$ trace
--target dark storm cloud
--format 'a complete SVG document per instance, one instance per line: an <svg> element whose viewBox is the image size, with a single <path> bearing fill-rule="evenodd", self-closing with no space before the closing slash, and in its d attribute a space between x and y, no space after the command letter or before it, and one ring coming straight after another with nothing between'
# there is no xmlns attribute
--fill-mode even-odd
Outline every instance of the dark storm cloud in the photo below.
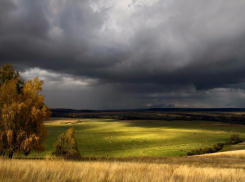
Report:
<svg viewBox="0 0 245 182"><path fill-rule="evenodd" d="M112 93L127 97L129 99L135 98L135 94L140 94L139 98L149 98L143 105L152 104L148 94L155 94L168 93L174 92L176 98L182 98L187 89L191 100L207 98L206 90L214 90L218 88L232 88L244 88L245 76L245 1L216 0L176 1L136 1L126 0L122 2L115 1L73 0L68 1L64 0L0 0L0 63L11 63L23 72L32 68L38 68L60 76L50 78L46 75L47 80L56 80L55 83L64 83L65 79L57 81L63 76L73 80L77 85L81 84L78 79L93 79L87 84L101 88L102 93L107 93L109 88ZM168 103L160 103L155 99L153 104L167 106L173 104L180 107L180 103L175 102L163 100ZM142 105L141 101L137 104L132 104L132 108ZM110 100L118 97L114 96ZM97 93L98 97L101 93Z"/></svg>

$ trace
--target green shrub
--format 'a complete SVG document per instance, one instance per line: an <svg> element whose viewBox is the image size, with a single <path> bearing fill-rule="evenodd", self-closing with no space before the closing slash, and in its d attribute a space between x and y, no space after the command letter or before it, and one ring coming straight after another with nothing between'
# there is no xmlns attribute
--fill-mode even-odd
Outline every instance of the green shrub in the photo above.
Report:
<svg viewBox="0 0 245 182"><path fill-rule="evenodd" d="M230 141L231 144L235 144L239 143L243 141L239 134L233 134L232 136L231 134Z"/></svg>
<svg viewBox="0 0 245 182"><path fill-rule="evenodd" d="M213 146L213 147L215 151L219 151L220 150L224 147L224 143L218 143Z"/></svg>
<svg viewBox="0 0 245 182"><path fill-rule="evenodd" d="M214 144L213 147L214 148L209 147L207 148L203 148L191 150L191 151L187 153L188 156L193 155L198 155L208 153L212 153L216 152L220 150L224 147L224 143L216 143L218 144Z"/></svg>
<svg viewBox="0 0 245 182"><path fill-rule="evenodd" d="M68 159L79 159L80 157L80 153L78 149L77 144L75 137L75 129L73 128L69 128L66 133L62 133L58 138L58 140L54 145L52 155L54 155L58 157L62 157Z"/></svg>

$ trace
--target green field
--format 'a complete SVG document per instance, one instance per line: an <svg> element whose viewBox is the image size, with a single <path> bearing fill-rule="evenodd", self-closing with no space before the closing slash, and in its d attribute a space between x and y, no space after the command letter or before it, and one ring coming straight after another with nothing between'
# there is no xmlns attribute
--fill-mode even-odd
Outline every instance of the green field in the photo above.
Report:
<svg viewBox="0 0 245 182"><path fill-rule="evenodd" d="M205 147L210 147L219 142L228 142L232 133L239 133L244 140L245 138L245 125L235 125L224 123L205 121L173 121L151 120L142 120L138 121L130 120L95 119L81 119L82 123L74 124L69 123L67 124L59 124L69 120L72 122L78 119L62 118L52 118L51 121L44 123L48 129L48 137L45 143L46 147L47 147L45 152L40 155L43 156L51 154L53 143L57 141L57 137L63 132L65 132L68 128L73 127L76 129L76 137L81 155L85 157L100 157L104 156L113 157L152 156L175 156L186 155L188 151L196 148Z"/></svg>

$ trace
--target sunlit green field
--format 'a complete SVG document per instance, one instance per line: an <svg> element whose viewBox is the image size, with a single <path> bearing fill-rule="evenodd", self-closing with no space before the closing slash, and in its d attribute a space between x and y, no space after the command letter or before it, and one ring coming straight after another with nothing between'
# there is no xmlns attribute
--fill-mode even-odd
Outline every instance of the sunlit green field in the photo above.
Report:
<svg viewBox="0 0 245 182"><path fill-rule="evenodd" d="M127 120L93 119L80 119L83 123L71 124L72 123L64 124L59 124L68 121L73 122L79 119L61 118L52 118L51 121L44 123L48 129L48 136L45 144L47 148L45 152L40 155L43 156L51 154L53 144L61 133L66 131L68 128L73 127L76 129L76 137L81 155L85 157L117 157L150 156L175 156L186 155L188 151L197 148L204 147L208 147L219 142L228 142L231 134L235 133L239 133L244 140L245 138L245 125L236 125L206 121L163 121L159 120L155 121L151 120L143 120L139 121Z"/></svg>

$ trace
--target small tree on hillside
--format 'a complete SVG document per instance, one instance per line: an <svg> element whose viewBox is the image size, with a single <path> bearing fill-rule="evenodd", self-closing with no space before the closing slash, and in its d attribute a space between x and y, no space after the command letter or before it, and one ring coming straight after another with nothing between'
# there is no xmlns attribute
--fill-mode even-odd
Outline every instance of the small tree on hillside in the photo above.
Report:
<svg viewBox="0 0 245 182"><path fill-rule="evenodd" d="M58 157L63 157L69 159L76 159L80 158L80 153L78 149L77 144L75 137L75 130L72 126L72 128L68 129L66 133L62 133L58 138L58 140L54 145L52 155L54 155Z"/></svg>

